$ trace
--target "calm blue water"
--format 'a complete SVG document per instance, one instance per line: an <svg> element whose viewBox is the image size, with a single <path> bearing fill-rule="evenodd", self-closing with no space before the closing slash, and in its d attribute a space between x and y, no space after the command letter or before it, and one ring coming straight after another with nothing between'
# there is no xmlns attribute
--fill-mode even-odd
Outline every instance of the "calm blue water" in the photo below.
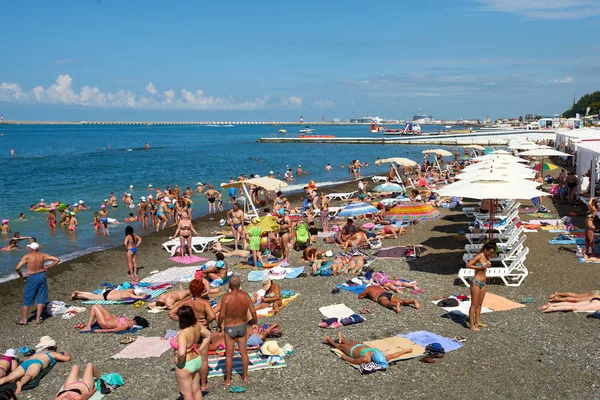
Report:
<svg viewBox="0 0 600 400"><path fill-rule="evenodd" d="M79 227L75 236L60 228L51 233L45 220L46 214L28 211L31 204L36 203L42 198L47 202L58 200L70 204L80 200L96 211L111 191L118 197L120 206L116 211L109 209L109 216L122 221L129 211L120 202L121 196L134 184L134 199L147 195L147 184L162 188L176 184L183 188L190 185L194 190L196 182L212 183L216 189L231 176L237 177L240 173L266 175L271 170L283 174L287 164L294 169L300 163L310 174L287 187L287 192L300 190L311 178L320 186L351 180L351 175L339 166L355 158L371 165L363 170L364 174L387 173L388 166L375 166L373 162L377 157L404 156L421 162L423 146L373 145L274 144L256 143L257 138L273 135L278 129L286 129L292 135L299 130L299 126L240 126L232 127L180 126L95 126L91 125L63 126L0 126L0 168L3 172L0 182L0 219L9 219L12 232L19 231L22 235L35 236L45 252L67 259L92 251L121 244L125 225L110 228L112 237L97 235L91 224L93 217L93 210L78 213ZM367 126L316 127L316 134L329 134L337 136L371 136ZM26 250L0 253L0 281L15 276L14 267ZM194 216L207 214L206 201L195 196ZM0 245L7 245L10 236L0 237ZM138 223L132 223L137 233L144 234ZM27 215L27 221L17 220L21 211ZM16 158L9 159L10 148L15 148ZM323 169L330 162L335 170L328 172ZM143 150L146 142L151 146L149 151ZM225 205L229 198L224 191ZM19 247L24 247L27 241L22 241Z"/></svg>

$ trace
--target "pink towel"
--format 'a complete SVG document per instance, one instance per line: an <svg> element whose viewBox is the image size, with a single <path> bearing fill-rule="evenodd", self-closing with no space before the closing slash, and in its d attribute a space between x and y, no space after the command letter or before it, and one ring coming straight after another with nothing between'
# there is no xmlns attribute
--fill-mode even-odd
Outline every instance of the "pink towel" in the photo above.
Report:
<svg viewBox="0 0 600 400"><path fill-rule="evenodd" d="M163 353L171 348L168 340L164 340L159 337L148 337L138 336L136 341L128 345L122 350L110 358L117 359L148 358L153 357L160 357Z"/></svg>
<svg viewBox="0 0 600 400"><path fill-rule="evenodd" d="M185 264L191 264L209 260L206 258L204 258L192 255L193 256L189 256L181 257L182 256L171 257L170 260L178 263Z"/></svg>

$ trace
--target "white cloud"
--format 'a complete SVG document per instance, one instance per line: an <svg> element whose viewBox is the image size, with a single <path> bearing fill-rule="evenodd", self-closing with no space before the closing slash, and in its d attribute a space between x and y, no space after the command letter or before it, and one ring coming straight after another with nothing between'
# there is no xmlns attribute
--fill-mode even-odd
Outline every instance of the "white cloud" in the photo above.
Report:
<svg viewBox="0 0 600 400"><path fill-rule="evenodd" d="M480 3L485 10L518 14L531 18L542 19L576 19L596 16L600 15L600 9L595 1L589 0L474 0Z"/></svg>
<svg viewBox="0 0 600 400"><path fill-rule="evenodd" d="M155 87L152 82L149 82L146 86L145 88L148 93L152 95L156 95L157 93L157 91Z"/></svg>
<svg viewBox="0 0 600 400"><path fill-rule="evenodd" d="M569 76L566 77L562 79L556 79L552 80L553 83L562 84L572 84L576 83L575 79L573 77Z"/></svg>
<svg viewBox="0 0 600 400"><path fill-rule="evenodd" d="M330 108L334 107L336 103L334 101L330 100L316 100L312 102L312 104L315 108L319 108L321 109L326 108Z"/></svg>
<svg viewBox="0 0 600 400"><path fill-rule="evenodd" d="M302 97L298 96L289 96L289 97L281 99L281 103L283 106L290 107L301 107L303 103Z"/></svg>
<svg viewBox="0 0 600 400"><path fill-rule="evenodd" d="M248 110L265 109L271 107L268 95L251 99L240 99L230 96L221 97L217 96L206 96L204 91L200 89L192 90L182 89L178 92L171 88L160 93L150 81L145 87L146 95L140 95L128 90L118 90L114 92L103 92L97 87L86 85L77 90L73 86L73 78L67 74L59 75L53 84L46 88L40 85L36 86L30 91L24 91L19 84L10 82L0 83L0 101L16 103L45 103L75 105L90 107L125 108L216 110ZM286 100L288 106L302 106L302 100L299 96L289 96Z"/></svg>

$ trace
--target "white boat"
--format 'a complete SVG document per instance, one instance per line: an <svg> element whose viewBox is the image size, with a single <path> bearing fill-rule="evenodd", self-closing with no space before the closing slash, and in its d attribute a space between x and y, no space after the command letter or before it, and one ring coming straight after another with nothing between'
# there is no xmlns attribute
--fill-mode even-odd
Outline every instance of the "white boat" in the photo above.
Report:
<svg viewBox="0 0 600 400"><path fill-rule="evenodd" d="M309 134L314 133L315 130L311 128L309 127L311 126L305 126L305 128L300 130L299 132L302 134Z"/></svg>
<svg viewBox="0 0 600 400"><path fill-rule="evenodd" d="M446 129L450 129L453 127L450 125L446 125L445 127Z"/></svg>

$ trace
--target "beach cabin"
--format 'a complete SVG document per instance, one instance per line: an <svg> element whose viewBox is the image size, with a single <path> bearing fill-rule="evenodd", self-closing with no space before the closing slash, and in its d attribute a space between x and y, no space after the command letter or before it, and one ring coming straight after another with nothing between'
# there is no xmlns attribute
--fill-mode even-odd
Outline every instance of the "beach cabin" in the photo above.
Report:
<svg viewBox="0 0 600 400"><path fill-rule="evenodd" d="M558 121L552 118L543 118L538 121L539 125L539 129L551 130L559 127Z"/></svg>
<svg viewBox="0 0 600 400"><path fill-rule="evenodd" d="M583 128L584 125L582 120L578 118L570 118L566 120L565 127L568 129L579 129Z"/></svg>

